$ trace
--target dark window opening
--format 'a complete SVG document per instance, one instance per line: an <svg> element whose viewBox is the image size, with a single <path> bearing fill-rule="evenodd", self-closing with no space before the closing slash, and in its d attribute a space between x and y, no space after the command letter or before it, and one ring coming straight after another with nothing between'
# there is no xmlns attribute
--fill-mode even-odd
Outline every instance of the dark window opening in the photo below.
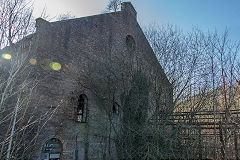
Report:
<svg viewBox="0 0 240 160"><path fill-rule="evenodd" d="M119 114L119 105L115 102L112 107L112 113L115 114Z"/></svg>
<svg viewBox="0 0 240 160"><path fill-rule="evenodd" d="M130 35L127 35L126 38L126 43L128 51L131 52L135 51L136 45L134 38Z"/></svg>
<svg viewBox="0 0 240 160"><path fill-rule="evenodd" d="M76 108L76 121L79 122L83 123L87 121L87 99L86 95L82 94L79 96L78 102L78 106Z"/></svg>

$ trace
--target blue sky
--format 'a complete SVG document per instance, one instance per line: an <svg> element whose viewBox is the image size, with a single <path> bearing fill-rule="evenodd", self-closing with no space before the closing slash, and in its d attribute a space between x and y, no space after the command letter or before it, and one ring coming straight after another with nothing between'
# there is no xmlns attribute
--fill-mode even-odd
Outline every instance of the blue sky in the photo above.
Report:
<svg viewBox="0 0 240 160"><path fill-rule="evenodd" d="M139 14L139 22L144 25L153 23L162 24L170 23L178 26L184 30L191 30L192 27L197 27L205 31L213 31L217 30L222 33L227 27L230 35L232 39L236 40L240 40L240 0L146 0L137 0L133 2Z"/></svg>
<svg viewBox="0 0 240 160"><path fill-rule="evenodd" d="M205 31L216 31L223 32L227 26L230 36L234 40L240 40L240 0L131 0L134 6L138 13L138 21L141 26L145 26L150 25L154 23L160 25L169 23L178 26L185 31L190 31L192 27L197 27ZM97 14L101 13L104 9L106 5L108 0L35 0L35 15L38 16L44 6L46 6L48 14L52 17L62 13L70 12L77 17L80 17Z"/></svg>

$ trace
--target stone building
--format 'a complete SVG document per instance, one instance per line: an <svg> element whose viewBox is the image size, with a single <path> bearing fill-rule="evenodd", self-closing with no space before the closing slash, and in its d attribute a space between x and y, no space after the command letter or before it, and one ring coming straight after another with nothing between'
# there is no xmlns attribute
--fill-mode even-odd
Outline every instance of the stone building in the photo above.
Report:
<svg viewBox="0 0 240 160"><path fill-rule="evenodd" d="M77 159L81 160L86 159L100 159L105 156L113 159L117 159L117 151L114 139L114 133L109 133L111 129L110 125L117 126L121 113L121 103L120 96L124 91L129 89L131 76L135 70L140 70L146 74L151 85L150 95L151 99L158 98L159 102L160 110L171 110L172 104L172 88L167 78L138 23L136 18L137 14L131 3L123 2L120 11L86 17L53 22L49 22L41 18L36 19L36 32L20 41L16 43L13 47L5 48L1 52L13 53L20 50L20 52L29 54L29 60L34 71L30 79L39 78L32 104L34 106L39 99L37 110L38 112L37 118L46 112L55 111L44 124L37 139L37 147L33 150L35 159L44 160L49 159L53 160L62 159ZM111 151L106 154L107 149ZM157 92L162 94L154 94Z"/></svg>

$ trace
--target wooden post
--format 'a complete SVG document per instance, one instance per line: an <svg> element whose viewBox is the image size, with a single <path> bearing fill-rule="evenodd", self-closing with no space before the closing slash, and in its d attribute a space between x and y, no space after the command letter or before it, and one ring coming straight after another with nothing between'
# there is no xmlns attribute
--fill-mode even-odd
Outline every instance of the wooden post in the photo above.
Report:
<svg viewBox="0 0 240 160"><path fill-rule="evenodd" d="M198 150L199 154L199 159L202 159L202 143L201 130L201 126L199 126L198 130L199 134L198 141L198 146L199 150L198 148L199 152Z"/></svg>
<svg viewBox="0 0 240 160"><path fill-rule="evenodd" d="M222 159L225 159L225 152L224 147L225 149L224 144L225 146L224 142L223 133L222 127L222 123L220 120L219 125L219 132L220 136L221 148Z"/></svg>
<svg viewBox="0 0 240 160"><path fill-rule="evenodd" d="M237 144L238 139L236 131L237 127L236 125L234 132L234 139L235 153L235 159L238 160L239 160L238 155L238 142Z"/></svg>

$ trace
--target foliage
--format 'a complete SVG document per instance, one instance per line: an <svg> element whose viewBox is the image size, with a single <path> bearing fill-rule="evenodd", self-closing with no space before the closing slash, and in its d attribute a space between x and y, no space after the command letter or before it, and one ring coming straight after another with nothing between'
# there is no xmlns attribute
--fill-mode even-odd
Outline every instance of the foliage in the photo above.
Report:
<svg viewBox="0 0 240 160"><path fill-rule="evenodd" d="M124 102L123 109L121 138L120 143L121 143L120 147L122 151L125 158L130 159L139 159L139 160L143 158L144 151L142 147L144 146L144 142L146 137L145 132L147 117L148 117L149 97L148 99L149 94L147 81L145 75L140 71L136 71L138 72L134 73L129 92L123 95L122 100Z"/></svg>

